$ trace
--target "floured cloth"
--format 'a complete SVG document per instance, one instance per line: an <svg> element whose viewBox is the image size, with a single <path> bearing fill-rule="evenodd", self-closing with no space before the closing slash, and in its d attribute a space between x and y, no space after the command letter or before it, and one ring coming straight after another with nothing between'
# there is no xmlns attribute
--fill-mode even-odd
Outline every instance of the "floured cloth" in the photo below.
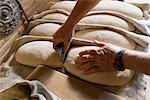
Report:
<svg viewBox="0 0 150 100"><path fill-rule="evenodd" d="M55 95L50 91L41 83L38 81L21 81L23 82L19 82L14 85L11 87L5 90L0 93L0 100L60 100L60 98Z"/></svg>

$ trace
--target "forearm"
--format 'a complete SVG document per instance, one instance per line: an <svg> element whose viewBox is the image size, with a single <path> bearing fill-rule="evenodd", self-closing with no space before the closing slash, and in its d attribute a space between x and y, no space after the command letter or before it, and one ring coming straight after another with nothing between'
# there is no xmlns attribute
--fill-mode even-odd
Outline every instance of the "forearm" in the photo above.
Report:
<svg viewBox="0 0 150 100"><path fill-rule="evenodd" d="M102 1L100 0L78 0L77 3L74 8L71 14L67 20L65 24L65 26L69 27L68 26L71 28L75 28L73 27L78 23L80 19L86 15L91 9L97 5L99 1Z"/></svg>
<svg viewBox="0 0 150 100"><path fill-rule="evenodd" d="M138 52L129 50L127 52L126 50L123 57L123 61L125 68L126 68L139 72L147 74L150 74L150 54L142 52Z"/></svg>

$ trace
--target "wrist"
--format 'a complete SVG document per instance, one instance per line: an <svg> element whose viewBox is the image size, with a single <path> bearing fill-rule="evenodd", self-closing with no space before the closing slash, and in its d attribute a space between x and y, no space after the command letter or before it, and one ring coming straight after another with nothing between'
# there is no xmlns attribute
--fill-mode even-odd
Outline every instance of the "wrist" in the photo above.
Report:
<svg viewBox="0 0 150 100"><path fill-rule="evenodd" d="M136 51L128 50L129 51L125 52L123 59L123 62L125 66L125 68L133 70L139 72L145 73L149 72L150 62L150 55L147 53L140 52Z"/></svg>
<svg viewBox="0 0 150 100"><path fill-rule="evenodd" d="M69 18L64 24L63 26L67 28L74 29L74 28L76 24L74 24L74 22L69 20Z"/></svg>
<svg viewBox="0 0 150 100"><path fill-rule="evenodd" d="M123 49L119 51L116 55L114 59L113 66L116 70L121 71L123 71L127 68L124 67L123 58L125 51L124 49Z"/></svg>

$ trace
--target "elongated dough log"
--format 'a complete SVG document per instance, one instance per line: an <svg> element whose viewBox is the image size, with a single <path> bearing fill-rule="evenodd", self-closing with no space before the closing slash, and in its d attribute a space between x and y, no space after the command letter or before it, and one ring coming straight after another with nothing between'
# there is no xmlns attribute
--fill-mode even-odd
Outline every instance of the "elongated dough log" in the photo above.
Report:
<svg viewBox="0 0 150 100"><path fill-rule="evenodd" d="M100 15L95 15L87 16L80 20L81 23L94 24L109 25L114 26L125 29L129 31L134 31L135 29L135 27L130 23L129 23L126 21L118 17L112 15L108 15L104 14L106 15L102 14L98 14Z"/></svg>
<svg viewBox="0 0 150 100"><path fill-rule="evenodd" d="M61 27L59 24L49 23L43 23L45 24L41 24L36 26L32 29L31 30L29 33L29 35L36 36L51 36L52 37L55 32Z"/></svg>
<svg viewBox="0 0 150 100"><path fill-rule="evenodd" d="M48 20L52 20L65 21L67 20L68 16L65 15L60 13L55 13L53 14L49 14L44 16L42 19Z"/></svg>
<svg viewBox="0 0 150 100"><path fill-rule="evenodd" d="M105 42L109 43L122 47L130 49L135 49L136 45L136 43L131 39L127 37L113 31L102 29L85 29L87 30L83 30L75 33L74 37L77 38L89 40L96 40Z"/></svg>
<svg viewBox="0 0 150 100"><path fill-rule="evenodd" d="M93 10L99 11L100 10L113 11L118 12L124 14L133 18L140 19L144 18L143 17L143 13L141 9L136 6L133 5L125 2L117 1L101 1Z"/></svg>
<svg viewBox="0 0 150 100"><path fill-rule="evenodd" d="M141 9L136 6L133 5L125 2L117 1L102 1L93 9L91 10L95 11L99 11L102 10L109 11L113 11L118 12L124 14L133 18L140 19L144 18L143 17L143 13ZM74 7L76 3L76 1L61 1L63 2L59 2L51 6L50 9L61 9L65 10L69 12L71 12Z"/></svg>
<svg viewBox="0 0 150 100"><path fill-rule="evenodd" d="M64 64L65 67L67 71L76 76L82 79L90 82L104 85L113 86L121 86L129 82L133 76L134 74L135 73L129 70L126 70L121 72L117 71L102 72L98 72L90 75L84 75L82 71L77 69L76 67L78 67L75 64L75 60L79 55L80 52L86 50L99 49L99 47L93 46L85 46L83 47L79 47L71 49L68 54L67 58Z"/></svg>
<svg viewBox="0 0 150 100"><path fill-rule="evenodd" d="M21 64L30 66L35 67L41 64L49 66L53 68L55 68L62 67L63 63L61 62L61 58L59 56L55 51L53 48L53 43L48 41L33 41L35 42L30 42L26 44L25 44L18 49L15 56L16 61L20 63Z"/></svg>
<svg viewBox="0 0 150 100"><path fill-rule="evenodd" d="M76 1L62 1L58 2L51 6L50 9L62 9L66 11L71 12L73 9L76 3Z"/></svg>

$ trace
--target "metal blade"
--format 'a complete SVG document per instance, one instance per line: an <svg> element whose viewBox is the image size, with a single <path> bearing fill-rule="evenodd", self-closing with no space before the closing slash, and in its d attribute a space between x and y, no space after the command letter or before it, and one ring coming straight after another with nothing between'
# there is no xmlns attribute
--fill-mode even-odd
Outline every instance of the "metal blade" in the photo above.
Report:
<svg viewBox="0 0 150 100"><path fill-rule="evenodd" d="M63 51L64 45L63 43L59 43L56 47L55 49L54 47L55 50L61 58L62 62L65 62L66 57L66 53Z"/></svg>

